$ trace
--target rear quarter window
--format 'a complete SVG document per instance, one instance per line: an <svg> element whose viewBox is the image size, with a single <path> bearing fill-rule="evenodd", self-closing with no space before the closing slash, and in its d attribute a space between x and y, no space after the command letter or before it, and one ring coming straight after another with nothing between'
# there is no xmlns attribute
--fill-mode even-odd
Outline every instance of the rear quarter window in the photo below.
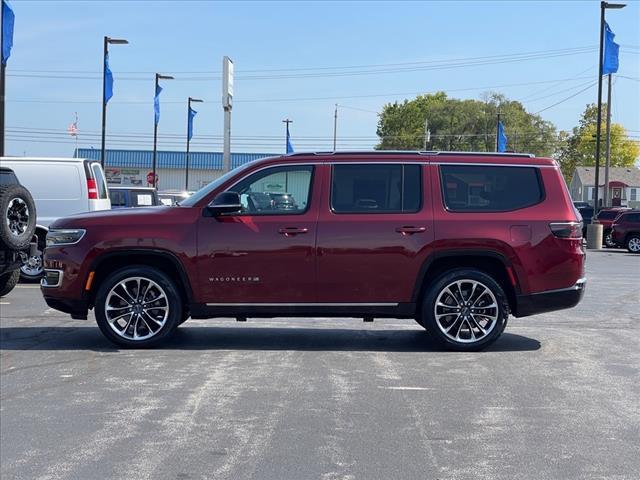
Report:
<svg viewBox="0 0 640 480"><path fill-rule="evenodd" d="M505 212L525 208L540 203L545 197L539 170L533 167L470 165L440 165L441 184L445 206L449 211L458 212Z"/></svg>

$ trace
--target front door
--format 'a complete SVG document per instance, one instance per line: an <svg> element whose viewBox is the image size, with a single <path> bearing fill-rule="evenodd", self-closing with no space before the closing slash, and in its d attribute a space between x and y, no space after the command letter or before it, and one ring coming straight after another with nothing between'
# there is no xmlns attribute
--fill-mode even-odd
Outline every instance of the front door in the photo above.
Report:
<svg viewBox="0 0 640 480"><path fill-rule="evenodd" d="M331 168L327 191L321 207L318 226L318 302L347 304L357 306L394 306L398 303L410 302L422 263L427 254L434 236L429 188L429 173L427 166L415 163L369 164L347 164L335 163Z"/></svg>
<svg viewBox="0 0 640 480"><path fill-rule="evenodd" d="M319 176L314 174L315 165L270 166L247 176L229 189L240 194L243 209L241 213L214 217L201 217L198 226L198 258L197 263L199 282L198 289L201 301L211 306L256 305L290 303L307 303L315 301L315 242L319 200L313 192L320 191Z"/></svg>

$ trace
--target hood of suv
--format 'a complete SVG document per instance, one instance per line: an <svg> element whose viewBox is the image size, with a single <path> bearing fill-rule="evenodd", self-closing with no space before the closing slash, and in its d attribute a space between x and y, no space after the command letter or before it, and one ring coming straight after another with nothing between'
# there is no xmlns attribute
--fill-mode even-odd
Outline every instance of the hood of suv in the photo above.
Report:
<svg viewBox="0 0 640 480"><path fill-rule="evenodd" d="M128 225L135 226L162 223L178 218L188 216L187 212L201 209L193 209L188 207L168 206L153 206L151 207L125 208L121 209L96 211L77 214L58 219L51 224L49 228L86 228L92 226L124 226Z"/></svg>

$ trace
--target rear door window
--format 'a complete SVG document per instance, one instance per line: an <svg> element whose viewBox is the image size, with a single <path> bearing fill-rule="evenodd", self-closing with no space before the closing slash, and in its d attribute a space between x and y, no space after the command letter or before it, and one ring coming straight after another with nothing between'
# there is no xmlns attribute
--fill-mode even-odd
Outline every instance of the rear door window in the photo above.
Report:
<svg viewBox="0 0 640 480"><path fill-rule="evenodd" d="M473 211L482 212L504 212L528 207L541 202L545 198L538 168L532 167L469 165L440 165L442 191L446 208L450 211L457 212Z"/></svg>
<svg viewBox="0 0 640 480"><path fill-rule="evenodd" d="M113 189L109 191L109 195L112 207L126 207L127 205L126 196L126 192L124 191Z"/></svg>
<svg viewBox="0 0 640 480"><path fill-rule="evenodd" d="M422 202L421 164L335 164L332 170L331 205L332 211L336 213L413 213L420 210Z"/></svg>

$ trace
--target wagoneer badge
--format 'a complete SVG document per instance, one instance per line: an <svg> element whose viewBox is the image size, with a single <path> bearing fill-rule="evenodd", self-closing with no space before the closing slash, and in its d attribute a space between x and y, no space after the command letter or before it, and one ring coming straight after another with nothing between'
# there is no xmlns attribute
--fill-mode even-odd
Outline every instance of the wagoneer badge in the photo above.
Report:
<svg viewBox="0 0 640 480"><path fill-rule="evenodd" d="M256 276L223 276L219 277L210 277L209 280L211 282L230 282L251 283L256 283L260 281L260 277Z"/></svg>

